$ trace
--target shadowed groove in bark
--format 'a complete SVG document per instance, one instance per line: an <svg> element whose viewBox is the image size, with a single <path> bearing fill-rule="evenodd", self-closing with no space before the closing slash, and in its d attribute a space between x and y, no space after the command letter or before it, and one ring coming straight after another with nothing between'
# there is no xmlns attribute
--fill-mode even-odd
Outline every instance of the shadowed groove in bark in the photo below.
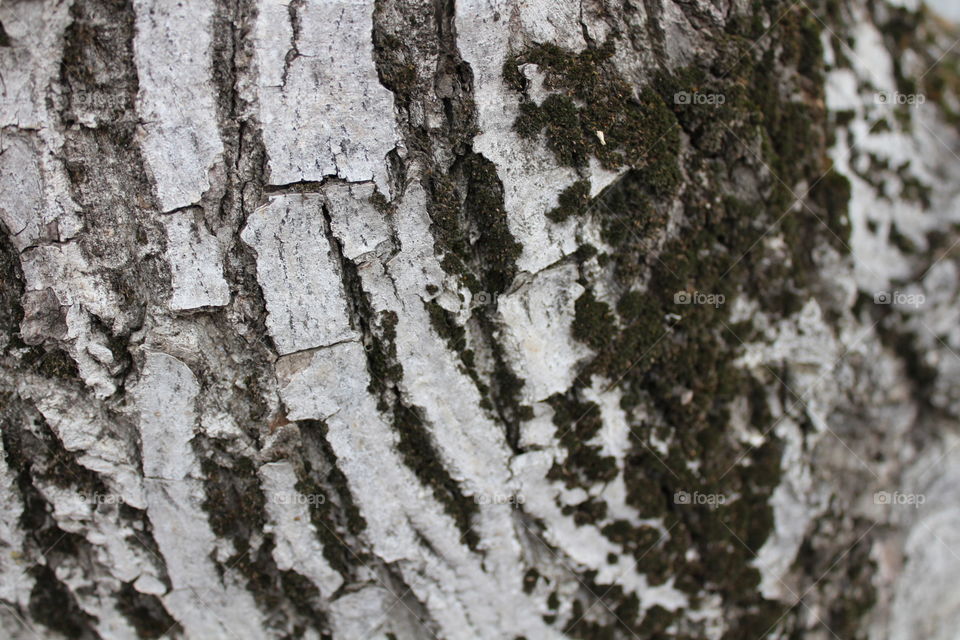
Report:
<svg viewBox="0 0 960 640"><path fill-rule="evenodd" d="M109 256L112 262L122 265L106 271L105 276L122 301L123 316L111 320L101 319L109 340L123 340L142 325L146 304L152 298L154 290L169 281L167 265L148 249L151 243L163 242L163 231L148 212L153 199L136 140L137 117L134 111L138 88L137 71L133 62L134 15L130 0L95 0L71 5L72 21L66 32L63 57L60 67L60 81L70 90L60 117L64 127L63 161L69 178L72 197L82 209L85 229L112 228L123 232L111 234L84 233L78 242L94 261ZM96 126L83 125L82 118L96 118ZM127 277L131 269L136 269L141 277L136 279Z"/></svg>
<svg viewBox="0 0 960 640"><path fill-rule="evenodd" d="M29 597L29 618L53 630L83 640L98 637L94 629L95 619L81 610L69 587L56 577L55 570L64 561L81 563L92 561L91 546L82 536L60 529L52 517L52 506L37 488L36 483L41 479L63 489L89 494L106 491L95 474L77 465L73 454L64 450L41 416L24 403L10 398L14 411L0 415L4 450L7 465L16 476L17 487L23 502L23 510L18 523L27 536L24 552L33 562L27 571L35 581ZM16 426L12 421L17 418L34 421L32 430L25 423Z"/></svg>

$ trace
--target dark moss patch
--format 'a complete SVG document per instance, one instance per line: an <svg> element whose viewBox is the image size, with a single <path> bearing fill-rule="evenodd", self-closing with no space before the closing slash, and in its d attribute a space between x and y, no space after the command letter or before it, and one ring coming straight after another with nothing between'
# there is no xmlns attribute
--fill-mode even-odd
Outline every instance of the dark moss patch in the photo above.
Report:
<svg viewBox="0 0 960 640"><path fill-rule="evenodd" d="M379 314L377 326L378 331L371 331L369 344L366 350L371 377L370 391L382 396L389 385L394 385L403 378L403 368L397 359L397 354L395 342L396 336L396 326L399 319L396 313L392 311L386 311Z"/></svg>
<svg viewBox="0 0 960 640"><path fill-rule="evenodd" d="M475 361L475 352L467 347L466 330L456 322L454 315L446 310L434 301L424 302L431 321L431 325L438 335L445 340L448 348L458 354L465 371L477 387L482 397L481 404L483 409L492 409L493 406L489 398L490 388L481 378L477 369Z"/></svg>
<svg viewBox="0 0 960 640"><path fill-rule="evenodd" d="M831 244L842 253L848 238L849 183L835 172L826 173L828 125L824 109L818 23L812 14L789 7L786 2L759 2L729 30L759 37L766 30L756 14L784 20L756 46L737 35L719 42L716 58L656 76L650 87L671 112L662 122L680 125L691 145L682 158L684 175L693 176L681 192L657 186L643 167L635 166L587 207L600 221L604 241L616 250L611 256L597 255L597 266L613 271L615 310L597 300L589 289L576 303L573 336L597 351L571 389L550 399L559 436L569 455L549 476L570 486L592 487L606 478L602 456L584 444L599 427L598 408L580 400L583 389L599 379L616 381L633 435L623 474L629 503L644 517L661 518L671 534L662 538L657 528L636 529L625 521L604 522L603 509L589 501L566 510L580 522L601 522L603 535L632 555L653 585L669 580L690 595L693 607L703 593L720 595L729 614L729 639L762 636L788 610L758 594L759 574L751 562L774 526L769 497L780 481L781 443L773 436L754 450L731 433L731 406L745 402L751 425L765 432L774 421L766 397L778 389L766 379L758 380L734 364L744 341L756 336L750 323L730 323L729 308L744 291L774 318L794 313L817 286L813 249ZM535 62L547 73L546 87L585 109L574 88L564 85L565 66L573 64L564 52L548 48L535 59L525 54L510 63ZM614 591L603 602L623 608L630 631L652 637L667 636L674 614L652 608L643 619ZM522 126L529 134L562 137L548 130L542 104L524 107ZM719 506L677 504L677 491L738 496ZM603 637L614 632L613 625L582 621L568 631L576 637ZM671 197L679 195L685 213L675 234L663 239ZM695 291L724 299L719 305L681 304L675 294ZM773 230L789 242L785 250L768 249L763 241ZM816 183L806 202L792 211L795 190ZM673 100L676 94L722 95L724 100ZM575 142L564 147L575 158L580 151ZM600 77L604 73L602 60L590 68ZM515 89L524 90L524 79L517 73ZM593 142L584 134L580 139L593 152ZM572 137L572 128L565 124L559 131ZM697 550L697 560L687 558L690 548Z"/></svg>
<svg viewBox="0 0 960 640"><path fill-rule="evenodd" d="M869 309L872 316L880 319L877 330L883 344L894 351L904 363L907 376L914 382L914 393L921 402L930 406L930 396L936 384L939 371L926 360L926 352L918 348L917 336L907 330L901 329L902 325L896 317L897 312L887 305L876 305L871 297L862 294L857 307ZM887 318L882 317L887 314L892 314Z"/></svg>
<svg viewBox="0 0 960 640"><path fill-rule="evenodd" d="M910 171L910 163L907 162L897 168L897 174L901 181L902 187L900 197L905 200L915 202L919 204L926 209L931 208L931 198L932 188L928 185L924 183Z"/></svg>
<svg viewBox="0 0 960 640"><path fill-rule="evenodd" d="M553 422L557 426L559 442L565 447L567 454L564 460L556 462L548 473L548 479L562 481L569 488L580 486L587 486L612 480L618 473L614 458L602 455L600 446L588 443L599 431L602 425L602 419L597 404L579 400L571 394L565 396L557 394L547 400L554 410ZM585 511L581 513L580 523L593 522L596 518L590 516L602 518L601 507L584 505Z"/></svg>
<svg viewBox="0 0 960 640"><path fill-rule="evenodd" d="M572 326L573 335L578 340L598 350L609 344L616 334L616 326L614 317L611 309L605 302L597 300L592 291L586 290L575 302L575 316Z"/></svg>
<svg viewBox="0 0 960 640"><path fill-rule="evenodd" d="M104 270L105 280L119 301L123 313L113 321L114 333L127 337L142 321L146 301L155 299L158 283L168 282L167 265L159 255L145 254L137 239L164 237L162 225L144 212L151 206L151 190L136 139L139 123L134 107L138 89L137 73L133 60L134 12L131 4L115 0L91 0L70 6L71 22L64 34L64 53L59 70L66 97L60 117L64 126L63 158L72 198L83 210L84 233L77 235L81 247L97 264L117 266ZM96 127L78 126L86 119L97 119ZM105 228L113 229L113 233L100 233ZM128 278L131 272L137 273L139 278Z"/></svg>
<svg viewBox="0 0 960 640"><path fill-rule="evenodd" d="M261 530L265 520L264 508L265 502L254 466L249 459L240 459L234 468L225 467L211 459L205 458L201 462L201 468L204 476L206 493L202 507L207 513L211 528L217 536L233 539L239 548L246 548L252 532Z"/></svg>
<svg viewBox="0 0 960 640"><path fill-rule="evenodd" d="M462 166L466 179L466 198L464 204L464 212L471 224L470 229L479 235L471 245L479 263L486 266L483 280L488 288L488 292L502 293L512 280L515 269L515 262L521 251L521 247L515 240L509 230L503 202L503 188L493 164L478 154L466 156Z"/></svg>
<svg viewBox="0 0 960 640"><path fill-rule="evenodd" d="M590 184L588 180L578 180L564 190L558 197L558 206L547 213L547 217L553 221L559 223L564 221L573 216L579 216L585 211L589 202L590 188Z"/></svg>
<svg viewBox="0 0 960 640"><path fill-rule="evenodd" d="M10 241L11 236L6 226L0 221L0 337L0 349L4 350L15 340L19 340L19 329L23 316L23 310L20 303L24 290L24 280L20 266L19 253Z"/></svg>
<svg viewBox="0 0 960 640"><path fill-rule="evenodd" d="M529 594L533 592L540 577L539 573L536 568L531 568L524 574L523 585L523 589L525 593Z"/></svg>
<svg viewBox="0 0 960 640"><path fill-rule="evenodd" d="M22 359L25 365L46 376L63 380L80 380L78 366L68 353L60 348L52 346L48 347L35 347Z"/></svg>
<svg viewBox="0 0 960 640"><path fill-rule="evenodd" d="M232 466L224 466L218 461L231 459L214 443L201 441L197 444L209 450L209 454L201 458L201 467L204 477L205 499L201 506L206 512L212 530L217 536L231 539L237 552L225 562L221 571L227 568L240 574L245 580L245 586L253 595L259 607L274 617L284 618L287 614L283 607L285 599L281 591L279 571L272 556L273 541L269 539L255 547L251 544L263 529L266 523L265 498L260 488L259 475L252 461L245 458L234 460Z"/></svg>
<svg viewBox="0 0 960 640"><path fill-rule="evenodd" d="M649 89L636 92L631 85L617 74L609 61L616 49L612 37L599 47L589 48L579 53L569 52L551 44L538 45L510 58L503 69L507 85L522 93L526 82L518 68L525 63L535 63L545 75L545 87L552 92L538 105L524 97L514 128L521 137L533 138L543 135L549 148L561 164L573 167L585 167L591 155L609 170L629 165L644 173L649 187L658 195L669 195L680 184L676 156L679 139L675 129L676 120L659 94Z"/></svg>
<svg viewBox="0 0 960 640"><path fill-rule="evenodd" d="M280 572L280 586L284 595L288 598L296 612L305 619L310 621L311 626L322 630L328 628L326 616L319 606L322 600L319 590L312 581L292 570ZM300 637L304 636L305 628L294 628L294 637ZM322 634L320 638L330 638L329 634Z"/></svg>
<svg viewBox="0 0 960 640"><path fill-rule="evenodd" d="M441 265L447 272L460 276L464 284L475 293L483 291L491 294L502 293L512 280L515 273L515 263L522 249L510 233L503 201L503 188L494 165L479 154L470 153L458 159L448 174L428 174L425 178L425 185L431 197L428 208L433 224L437 250L442 254Z"/></svg>
<svg viewBox="0 0 960 640"><path fill-rule="evenodd" d="M405 108L412 99L417 85L417 70L413 60L414 52L397 36L376 28L373 33L373 41L378 73L381 83L395 94L398 103Z"/></svg>
<svg viewBox="0 0 960 640"><path fill-rule="evenodd" d="M889 239L891 243L906 255L913 255L918 252L916 244L899 230L899 229L895 223L890 227L889 234Z"/></svg>
<svg viewBox="0 0 960 640"><path fill-rule="evenodd" d="M870 549L873 543L873 536L869 533L870 524L858 518L854 519L851 531L837 531L838 519L832 514L818 520L813 531L804 539L792 568L811 579L829 583L836 593L830 600L822 623L840 637L860 640L867 637L863 627L863 618L875 604L877 595L872 576L876 569L876 563L871 557ZM824 553L822 547L835 548L834 542L838 536L850 541L835 553Z"/></svg>
<svg viewBox="0 0 960 640"><path fill-rule="evenodd" d="M817 205L825 217L824 221L830 230L835 248L842 253L849 253L850 234L851 230L848 212L848 205L851 195L851 184L846 177L831 169L810 191L810 200Z"/></svg>

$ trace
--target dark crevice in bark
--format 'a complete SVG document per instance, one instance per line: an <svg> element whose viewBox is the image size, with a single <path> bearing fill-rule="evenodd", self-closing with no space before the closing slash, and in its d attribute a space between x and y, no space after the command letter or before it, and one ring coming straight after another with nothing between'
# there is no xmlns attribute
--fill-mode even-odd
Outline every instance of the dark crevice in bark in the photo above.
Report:
<svg viewBox="0 0 960 640"><path fill-rule="evenodd" d="M168 614L159 598L153 595L138 592L131 583L123 583L116 593L118 610L124 615L137 632L139 638L147 640L153 640L163 637L175 624L174 619Z"/></svg>
<svg viewBox="0 0 960 640"><path fill-rule="evenodd" d="M80 236L81 247L91 256L93 264L122 264L104 271L104 279L119 297L120 318L90 317L94 329L103 335L115 361L110 370L118 385L113 398L123 398L128 373L132 370L130 335L144 325L147 307L159 291L169 290L169 271L163 260L148 246L165 246L165 232L150 212L156 208L136 138L138 117L134 110L139 83L133 58L134 10L128 0L92 0L71 5L72 22L66 31L59 78L67 93L60 116L64 129L63 159L73 199L82 208L85 232ZM159 554L146 513L121 504L119 516L142 529L129 543ZM130 449L136 457L140 454L139 433L134 424L115 415L110 402L101 405L119 438L136 444ZM96 126L79 125L81 117L95 119ZM168 580L161 565L162 580ZM99 232L111 228L109 235Z"/></svg>
<svg viewBox="0 0 960 640"><path fill-rule="evenodd" d="M271 536L262 537L267 521L265 496L261 490L259 477L255 463L246 457L238 459L222 449L218 442L202 437L196 437L196 449L205 453L201 455L205 499L202 505L214 535L232 541L235 553L221 563L214 555L209 558L223 578L227 572L238 574L244 587L251 593L269 628L292 629L325 625L323 613L310 607L306 594L296 599L285 590L291 580L277 566L272 553L274 542ZM309 612L309 616L302 615L305 609Z"/></svg>
<svg viewBox="0 0 960 640"><path fill-rule="evenodd" d="M61 633L70 639L84 640L101 637L94 630L94 620L87 614L81 610L67 586L57 578L53 570L47 565L36 565L30 572L35 581L30 594L29 608L32 619L54 631Z"/></svg>
<svg viewBox="0 0 960 640"><path fill-rule="evenodd" d="M386 564L375 554L368 550L360 537L366 527L366 523L352 497L347 479L337 465L337 457L327 439L328 426L321 420L303 420L298 422L302 441L302 471L298 472L301 477L296 489L303 495L324 495L324 501L310 501L309 506L311 521L323 546L324 557L344 578L343 586L329 599L333 600L371 582L370 573L376 574L371 583L385 588L392 594L402 596L403 603L395 613L397 617L415 616L423 624L431 624L426 607L414 597L409 585L404 582L400 568Z"/></svg>
<svg viewBox="0 0 960 640"><path fill-rule="evenodd" d="M388 313L375 314L362 287L362 282L355 264L344 256L338 239L329 233L329 239L338 259L352 318L363 335L371 378L370 392L379 396L379 409L393 419L393 423L400 436L400 454L422 482L433 489L435 496L454 520L471 548L475 548L479 540L471 530L472 519L477 511L476 505L463 494L459 486L444 466L430 432L423 419L421 409L408 405L395 385L403 376L402 364L396 361L396 349L393 343L396 314ZM330 228L330 216L324 207L328 233Z"/></svg>
<svg viewBox="0 0 960 640"><path fill-rule="evenodd" d="M344 589L357 580L360 566L375 559L366 552L359 539L367 525L352 497L347 480L337 465L337 457L326 438L328 429L326 424L318 420L303 420L298 422L303 443L302 458L302 479L297 489L304 495L320 494L326 497L322 503L315 501L309 504L311 517L324 548L324 556L332 567L344 577Z"/></svg>
<svg viewBox="0 0 960 640"><path fill-rule="evenodd" d="M335 175L326 175L323 180L317 181L311 181L307 180L283 184L266 184L262 187L264 195L285 194L322 193L325 186L331 181L340 179Z"/></svg>
<svg viewBox="0 0 960 640"><path fill-rule="evenodd" d="M231 300L226 307L211 310L208 318L196 319L218 335L225 352L219 370L239 369L243 378L242 388L230 384L209 362L195 371L204 386L220 389L220 403L235 407L230 413L240 418L240 426L257 446L262 446L272 405L268 392L275 384L272 368L272 342L266 330L266 302L256 276L255 253L240 239L240 231L263 197L266 168L266 155L256 114L256 105L247 103L239 87L251 70L253 43L249 36L254 26L257 8L251 0L219 0L214 17L212 50L218 126L223 146L223 184L205 193L203 208L209 226L221 231L225 228L232 231L232 242L224 257L224 275L231 288ZM260 459L239 456L217 440L198 435L193 444L201 463L205 496L203 506L212 530L218 537L230 539L237 552L223 563L213 560L218 571L239 573L246 589L252 594L269 627L294 630L314 626L313 618L322 617L318 612L300 606L285 592L288 582L272 557L273 539L261 536L266 523L265 499L257 470Z"/></svg>
<svg viewBox="0 0 960 640"><path fill-rule="evenodd" d="M149 212L156 208L136 137L138 118L134 110L138 88L137 72L133 60L134 15L131 3L121 0L91 0L71 7L72 22L65 33L64 54L60 68L60 80L67 93L60 116L64 129L63 161L70 183L71 195L83 212L84 231L78 241L93 263L119 265L105 269L104 277L119 298L120 318L103 319L110 338L123 339L142 325L146 306L155 296L157 290L168 290L169 277L167 265L148 246L165 245L165 232ZM76 126L82 121L96 120L96 126ZM131 271L138 273L138 278L129 278ZM111 233L100 233L101 229L112 229Z"/></svg>
<svg viewBox="0 0 960 640"><path fill-rule="evenodd" d="M659 68L667 68L666 59L666 37L660 21L664 13L662 3L658 0L642 0L646 10L645 33L635 35L637 42L641 42L653 52Z"/></svg>
<svg viewBox="0 0 960 640"><path fill-rule="evenodd" d="M423 170L419 178L428 197L427 209L432 221L431 229L444 270L457 276L475 295L492 300L508 288L516 273L515 264L521 248L509 232L503 201L503 188L493 164L472 150L471 141L477 132L472 70L460 55L456 41L455 6L451 0L429 0L416 6L402 7L378 1L374 15L375 58L381 82L395 94L400 115L399 121L408 152L407 165L414 159ZM516 401L522 381L510 371L502 356L502 347L495 341L495 324L486 313L479 312L479 333L473 337L474 349L468 349L465 337L453 338L441 328L441 337L448 338L448 346L456 352L483 399L481 409L489 411L502 421L508 442L516 449L519 418L528 414ZM494 369L490 382L482 381L473 362L477 348L492 354ZM445 126L432 129L411 114L435 112ZM452 327L450 319L440 322L454 332L473 331L472 327ZM436 67L427 67L420 61L437 59ZM432 317L438 312L428 303Z"/></svg>
<svg viewBox="0 0 960 640"><path fill-rule="evenodd" d="M20 324L24 316L24 312L21 302L25 286L19 252L11 241L11 235L6 225L0 220L0 352L4 353L11 347L18 346L24 346L20 337Z"/></svg>
<svg viewBox="0 0 960 640"><path fill-rule="evenodd" d="M19 362L12 361L9 366L14 370L38 374L72 384L79 380L79 372L76 364L68 353L51 341L29 345L25 343L21 334L21 325L25 315L23 303L25 284L19 252L10 240L11 236L7 227L0 220L0 294L0 353L6 354L15 349L23 349ZM12 370L8 379L13 380L15 375ZM59 315L59 309L51 311Z"/></svg>
<svg viewBox="0 0 960 640"><path fill-rule="evenodd" d="M214 80L217 91L217 118L224 150L224 186L208 206L210 221L218 229L229 228L232 232L231 243L224 255L224 277L231 287L231 302L225 307L212 311L213 320L230 338L232 356L242 361L249 390L245 396L257 406L263 405L262 390L272 387L272 365L273 343L266 329L266 303L257 275L255 254L239 237L248 218L260 203L265 192L266 155L259 123L256 118L257 105L248 103L238 87L251 72L254 45L249 35L254 27L257 8L253 0L220 0L217 7L213 56ZM249 435L259 442L261 434L257 429L250 429ZM264 418L256 412L250 414L253 421Z"/></svg>
<svg viewBox="0 0 960 640"><path fill-rule="evenodd" d="M291 30L291 38L290 47L284 57L284 62L280 85L285 87L290 67L295 59L300 56L298 45L302 30L302 20L300 16L300 11L305 3L305 0L291 0L287 6Z"/></svg>
<svg viewBox="0 0 960 640"><path fill-rule="evenodd" d="M7 465L16 477L17 488L24 503L19 525L26 535L26 556L33 562L27 572L35 581L30 594L29 613L32 620L70 637L83 640L99 637L94 630L95 620L80 609L70 588L56 577L54 569L67 559L83 564L90 561L90 545L82 536L62 530L52 517L52 506L36 487L37 480L41 479L58 487L84 494L105 493L105 489L95 474L76 463L75 455L63 449L42 418L24 403L11 398L14 410L3 414L2 435ZM26 420L33 420L34 431L25 424ZM16 424L14 415L20 418L20 424Z"/></svg>
<svg viewBox="0 0 960 640"><path fill-rule="evenodd" d="M361 278L354 263L344 255L340 241L332 234L330 214L324 205L325 231L339 265L348 304L348 311L354 327L361 331L366 349L371 382L369 391L379 396L378 409L391 417L400 437L399 450L404 459L422 482L433 489L435 496L455 522L470 547L475 549L479 539L471 527L473 518L478 511L477 505L465 496L457 483L445 467L419 408L408 404L395 385L403 376L402 364L396 361L396 351L393 341L396 313L375 314L363 289Z"/></svg>

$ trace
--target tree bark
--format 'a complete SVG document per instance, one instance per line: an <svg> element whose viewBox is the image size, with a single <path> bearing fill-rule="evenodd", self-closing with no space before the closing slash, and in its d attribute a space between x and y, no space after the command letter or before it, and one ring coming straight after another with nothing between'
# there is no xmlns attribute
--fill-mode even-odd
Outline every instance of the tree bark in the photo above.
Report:
<svg viewBox="0 0 960 640"><path fill-rule="evenodd" d="M960 197L960 78L954 28L930 13L889 0L558 0L554 2L503 0L20 0L0 4L0 413L3 429L0 462L0 629L10 638L287 638L386 639L697 638L951 638L960 624L960 507L957 214Z"/></svg>

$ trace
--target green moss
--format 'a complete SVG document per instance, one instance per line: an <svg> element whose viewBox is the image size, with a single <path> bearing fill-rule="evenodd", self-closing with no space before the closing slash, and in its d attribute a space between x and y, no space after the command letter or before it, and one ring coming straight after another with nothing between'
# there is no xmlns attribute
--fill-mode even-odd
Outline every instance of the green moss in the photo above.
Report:
<svg viewBox="0 0 960 640"><path fill-rule="evenodd" d="M373 393L382 395L390 385L394 385L403 378L403 366L398 362L395 342L396 336L396 326L399 319L396 313L392 311L384 311L379 314L378 321L379 333L371 333L370 342L367 348L367 357L371 375L369 390Z"/></svg>
<svg viewBox="0 0 960 640"><path fill-rule="evenodd" d="M618 75L609 61L614 51L614 41L611 37L601 46L574 53L550 44L537 45L513 57L504 68L504 79L510 87L520 93L526 84L516 67L522 63L535 63L546 75L545 86L552 92L538 105L527 99L521 102L520 112L514 126L520 137L533 138L542 134L560 164L573 167L585 167L591 155L609 170L629 165L644 173L652 190L661 195L671 194L678 187L677 150L679 138L675 129L676 120L658 93L647 88L637 93L628 82Z"/></svg>
<svg viewBox="0 0 960 640"><path fill-rule="evenodd" d="M467 348L466 330L457 323L454 314L446 310L434 301L423 302L433 328L438 335L445 340L448 348L459 355L464 370L474 383L484 400L490 393L489 387L482 380L477 369L473 350Z"/></svg>
<svg viewBox="0 0 960 640"><path fill-rule="evenodd" d="M821 72L824 52L820 38L821 27L818 16L808 11L789 11L784 17L781 27L781 38L782 46L780 56L781 65L795 68L800 75L811 77L816 77Z"/></svg>
<svg viewBox="0 0 960 640"><path fill-rule="evenodd" d="M889 241L903 253L907 255L913 255L917 253L917 248L914 242L907 237L907 236L900 232L896 224L890 226L889 235Z"/></svg>
<svg viewBox="0 0 960 640"><path fill-rule="evenodd" d="M293 570L280 571L279 578L279 586L283 594L288 598L296 612L305 619L310 621L311 625L322 629L328 626L324 612L320 609L319 604L322 600L319 589L312 581ZM294 627L294 637L303 637L306 630L299 627ZM321 634L321 638L329 637Z"/></svg>
<svg viewBox="0 0 960 640"><path fill-rule="evenodd" d="M829 601L822 615L822 623L840 637L861 640L867 637L864 628L864 616L869 613L876 601L877 592L872 579L877 567L870 551L875 542L869 531L871 523L858 518L853 518L851 532L835 513L828 513L819 519L801 545L791 569L794 573L805 576L812 581L823 581L840 585L841 589ZM839 543L844 551L833 554L824 553L824 549L835 549ZM846 543L836 539L838 530L844 531L844 536L848 538Z"/></svg>
<svg viewBox="0 0 960 640"><path fill-rule="evenodd" d="M585 211L590 200L590 184L589 180L578 180L564 190L558 197L558 206L546 214L549 219L560 224L572 216L578 216Z"/></svg>
<svg viewBox="0 0 960 640"><path fill-rule="evenodd" d="M852 110L841 110L833 113L835 120L835 125L841 127L846 127L856 118L856 112Z"/></svg>
<svg viewBox="0 0 960 640"><path fill-rule="evenodd" d="M543 101L538 110L539 118L543 123L548 147L554 154L559 164L575 167L582 167L586 166L590 149L589 139L581 124L580 111L572 99L564 95L552 94Z"/></svg>
<svg viewBox="0 0 960 640"><path fill-rule="evenodd" d="M548 474L548 478L564 482L569 489L577 486L586 487L599 482L607 482L613 479L618 473L614 457L602 455L600 446L587 443L598 433L602 425L602 419L597 404L590 402L584 402L569 394L565 396L558 393L547 400L554 410L553 422L558 428L558 435L561 445L565 447L567 454L563 461L555 463ZM602 507L594 505L585 505L580 517L581 523L590 522L602 517Z"/></svg>
<svg viewBox="0 0 960 640"><path fill-rule="evenodd" d="M427 208L433 223L437 250L442 254L441 265L446 272L459 276L464 284L475 293L482 291L492 294L503 292L512 280L516 270L515 263L523 248L510 233L503 201L503 188L494 165L479 154L470 153L458 160L449 174L428 173L424 180L431 197Z"/></svg>
<svg viewBox="0 0 960 640"><path fill-rule="evenodd" d="M490 317L488 313L479 313L477 319L490 347L494 365L493 369L491 394L492 402L501 420L505 423L508 442L514 450L519 450L520 421L532 419L534 415L532 407L520 404L525 381L514 373L507 362L507 355L502 344L496 337L499 327Z"/></svg>
<svg viewBox="0 0 960 640"><path fill-rule="evenodd" d="M900 196L904 200L916 202L926 209L931 208L931 198L932 188L928 185L924 183L915 175L910 170L910 163L907 162L897 168L897 174L900 179L902 184L902 188Z"/></svg>
<svg viewBox="0 0 960 640"><path fill-rule="evenodd" d="M217 536L233 539L239 548L246 548L252 532L261 530L265 521L264 508L265 501L260 488L260 483L252 464L248 459L241 459L235 469L226 468L207 457L200 462L205 484L205 497L202 507L206 512L212 529Z"/></svg>
<svg viewBox="0 0 960 640"><path fill-rule="evenodd" d="M465 159L463 169L466 179L466 199L464 203L464 212L477 236L471 245L478 263L484 265L483 281L488 293L502 293L511 282L515 273L515 263L523 247L515 240L509 230L503 196L503 188L493 163L478 154L472 154Z"/></svg>
<svg viewBox="0 0 960 640"><path fill-rule="evenodd" d="M520 63L517 56L509 56L505 62L502 71L502 75L507 86L516 91L522 91L525 85L525 79L519 68Z"/></svg>
<svg viewBox="0 0 960 640"><path fill-rule="evenodd" d="M831 171L812 190L805 205L788 214L796 191L815 183L828 167L819 23L811 13L779 0L759 2L728 25L729 37L717 43L717 58L657 76L639 95L623 88L608 62L614 41L576 55L553 46L537 46L518 54L504 70L513 89L523 93L527 84L515 66L529 61L540 66L552 102L532 103L527 95L516 127L527 137L542 136L560 163L579 167L593 156L605 166L631 168L596 200L549 213L562 221L586 208L599 219L603 240L615 250L589 266L612 271L616 311L597 299L590 287L576 302L572 335L596 351L570 389L549 399L560 442L568 454L551 469L549 477L570 487L591 488L616 476L619 468L588 443L600 427L599 407L582 399L584 388L614 380L630 423L633 444L623 470L628 502L645 518L660 518L671 534L661 541L659 528L635 528L624 520L607 521L603 505L592 499L564 510L579 524L601 523L603 535L634 557L652 585L670 581L690 595L692 607L703 593L719 595L730 613L728 638L760 637L787 611L781 604L765 600L758 591L759 574L751 562L774 526L769 497L780 481L781 443L771 434L763 445L752 450L732 434L730 410L735 400L747 403L751 425L765 432L774 421L766 397L778 389L737 367L741 339L751 340L752 325L730 323L729 307L743 290L775 319L796 312L816 287L813 249L831 242L842 253L849 236L849 182ZM650 609L645 618L616 590L603 602L622 610L630 631L652 637L666 635L674 614ZM738 496L721 507L674 504L673 495L680 490ZM675 304L674 293L693 290L726 297L720 307ZM583 620L567 630L575 637L607 637L615 628ZM722 94L722 104L672 100L679 92ZM770 253L763 239L773 230L789 240L786 252ZM666 136L660 159L641 151L653 132ZM675 233L663 238L669 214L678 199L684 212ZM682 174L691 176L679 190L679 132L685 133ZM579 598L573 604L573 618L585 609ZM765 34L764 23L773 27L759 44L748 40ZM615 118L607 112L613 104L621 111Z"/></svg>
<svg viewBox="0 0 960 640"><path fill-rule="evenodd" d="M730 628L763 632L784 612L783 606L765 601L757 592L759 575L750 562L773 528L769 496L779 482L781 448L775 437L753 452L729 434L730 406L735 399L746 398L756 428L766 430L772 420L766 404L765 386L734 365L741 343L729 333L729 306L743 289L775 316L795 311L814 270L808 249L831 235L810 213L786 221L782 232L797 243L786 259L770 259L760 241L791 204L792 195L741 143L762 150L764 163L790 184L812 183L822 174L826 137L823 133L819 62L804 52L816 30L809 17L791 16L781 35L790 41L783 50L766 53L760 46L726 78L702 66L659 76L653 85L666 105L677 92L719 93L726 98L722 105L675 102L672 114L693 145L684 171L704 179L688 182L681 197L685 212L681 228L658 248L652 240L665 229L670 188L651 188L650 174L636 167L600 197L604 207L596 206L606 242L617 250L606 262L613 267L621 293L614 312L588 291L575 304L574 336L598 351L571 390L551 399L559 432L572 431L564 445L571 454L551 471L551 477L584 488L597 481L581 468L603 468L597 454L584 445L596 425L589 424L594 408L575 400L594 375L617 382L628 415L642 405L647 419L630 423L636 444L629 453L624 474L628 502L645 518L661 518L672 533L661 542L658 529L637 530L624 520L605 524L601 533L638 559L638 567L654 585L671 579L694 598L702 591L720 594L731 611L742 611ZM820 190L811 194L810 204L838 235L844 233L848 184L829 174ZM729 167L742 161L756 168L762 194L748 199L727 195L733 182ZM679 490L741 496L734 502L716 510L703 505L676 506L672 496ZM676 305L674 294L685 289L725 296L725 306ZM665 612L653 611L633 626L649 634L661 633L671 624ZM790 74L804 75L803 86L813 86L811 94L791 90L781 96L781 86L790 86ZM584 505L582 522L596 517L592 505ZM688 549L696 547L700 560L688 560ZM734 329L749 339L749 326ZM606 633L593 627L581 633ZM737 42L737 53L749 52ZM573 517L580 505L568 510Z"/></svg>
<svg viewBox="0 0 960 640"><path fill-rule="evenodd" d="M851 195L851 185L848 179L831 168L828 173L810 190L810 200L816 204L825 216L824 220L831 233L832 244L842 253L849 253L850 234L851 230L848 212L848 206Z"/></svg>
<svg viewBox="0 0 960 640"><path fill-rule="evenodd" d="M20 263L19 251L15 248L10 240L13 236L8 230L4 223L0 221L0 335L7 338L7 344L18 344L20 325L24 315L21 301L25 286Z"/></svg>
<svg viewBox="0 0 960 640"><path fill-rule="evenodd" d="M533 139L540 135L546 124L546 119L544 111L537 104L527 101L523 101L519 106L519 113L514 123L514 129L521 138L528 139Z"/></svg>
<svg viewBox="0 0 960 640"><path fill-rule="evenodd" d="M595 349L601 349L609 343L616 333L616 327L614 317L609 305L597 299L591 290L586 290L575 302L575 316L572 326L572 331L575 338Z"/></svg>
<svg viewBox="0 0 960 640"><path fill-rule="evenodd" d="M607 504L601 500L591 498L583 501L575 505L565 505L561 510L563 515L572 517L576 526L581 526L589 524L595 524L603 520L607 514Z"/></svg>
<svg viewBox="0 0 960 640"><path fill-rule="evenodd" d="M32 367L39 373L45 376L67 380L80 380L79 372L76 362L62 349L52 346L47 348L39 347L32 347L23 360L25 365Z"/></svg>

